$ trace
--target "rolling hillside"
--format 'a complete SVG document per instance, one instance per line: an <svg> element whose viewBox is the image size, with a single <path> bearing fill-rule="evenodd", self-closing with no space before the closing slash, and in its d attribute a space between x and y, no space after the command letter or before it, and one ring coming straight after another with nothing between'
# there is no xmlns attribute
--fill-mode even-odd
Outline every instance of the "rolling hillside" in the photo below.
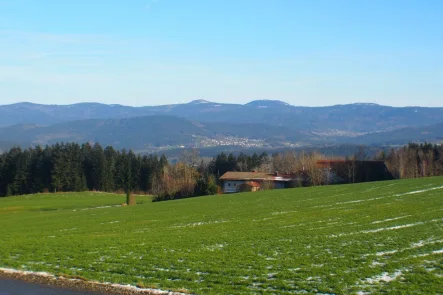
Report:
<svg viewBox="0 0 443 295"><path fill-rule="evenodd" d="M44 145L59 142L98 142L104 145L111 145L117 148L133 149L137 151L153 152L168 149L178 149L179 154L182 147L196 147L205 149L209 151L224 150L234 151L254 149L259 152L266 150L275 151L290 148L316 149L328 151L341 146L350 145L352 150L356 150L356 146L363 144L380 146L403 145L412 142L425 142L437 143L443 141L443 123L419 127L410 127L389 131L371 133L359 136L330 136L283 126L254 123L199 122L173 116L159 115L119 119L94 119L61 123L48 126L24 125L16 125L0 128L0 151L18 145L25 147L32 145Z"/></svg>
<svg viewBox="0 0 443 295"><path fill-rule="evenodd" d="M255 193L212 196L166 202L151 203L148 197L138 197L139 206L121 207L124 196L99 193L75 193L43 194L0 199L0 268L44 272L70 277L150 288L173 290L195 294L343 294L443 294L443 218L443 177L358 184L268 191Z"/></svg>
<svg viewBox="0 0 443 295"><path fill-rule="evenodd" d="M189 103L172 105L137 107L131 107L119 105L107 105L95 103L85 103L70 105L42 105L27 103L0 106L0 126L5 126L21 124L49 125L63 122L93 119L113 119L155 115L170 115L205 122L244 123L254 123L270 125L283 126L293 129L313 131L332 136L357 136L363 133L397 129L398 128L423 126L443 122L443 108L405 107L392 107L373 104L355 104L318 107L301 107L289 105L281 101L265 100L253 101L244 105L215 103L202 100L197 100Z"/></svg>
<svg viewBox="0 0 443 295"><path fill-rule="evenodd" d="M368 134L366 135L357 137L348 141L350 142L362 144L371 144L376 143L386 145L396 145L394 144L402 145L408 142L443 142L443 123L433 124L434 125L415 127L407 127L392 131Z"/></svg>
<svg viewBox="0 0 443 295"><path fill-rule="evenodd" d="M236 150L247 148L267 149L305 147L320 147L326 145L360 144L385 146L406 144L413 141L439 143L443 138L443 108L422 108L416 107L398 108L369 104L357 104L322 107L295 107L280 101L266 100L253 101L245 105L233 104L221 104L198 100L191 103L150 107L131 107L119 105L106 105L94 103L86 103L62 106L52 105L37 105L28 103L0 106L0 146L0 150L16 145L26 146L38 144L49 144L62 141L87 142L99 142L104 145L112 145L118 148L128 148L146 152L185 147L207 148L232 146Z"/></svg>
<svg viewBox="0 0 443 295"><path fill-rule="evenodd" d="M249 124L217 123L213 122L203 123L173 116L159 115L121 119L96 119L68 122L41 127L34 125L17 125L0 128L0 137L5 141L17 143L27 143L44 145L59 142L98 142L103 145L111 145L117 148L128 148L139 150L151 147L162 147L195 146L234 145L247 147L248 143L258 145L271 145L275 142L288 141L300 142L317 136L312 134L299 132L285 127L261 124Z"/></svg>

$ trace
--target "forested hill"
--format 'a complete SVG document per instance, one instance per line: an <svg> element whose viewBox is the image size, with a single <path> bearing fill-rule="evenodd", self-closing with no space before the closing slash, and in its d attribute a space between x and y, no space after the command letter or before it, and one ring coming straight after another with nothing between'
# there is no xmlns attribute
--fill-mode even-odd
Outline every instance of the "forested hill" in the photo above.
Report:
<svg viewBox="0 0 443 295"><path fill-rule="evenodd" d="M408 127L399 129L392 131L372 133L357 137L347 140L351 143L362 144L371 144L376 143L382 145L401 145L407 142L443 142L443 123L438 123L427 126L413 127Z"/></svg>
<svg viewBox="0 0 443 295"><path fill-rule="evenodd" d="M0 128L0 137L10 142L40 145L53 144L59 142L99 142L105 145L111 145L116 148L130 148L138 151L151 148L172 147L201 147L219 145L242 145L247 146L249 141L256 145L272 144L273 141L303 141L314 139L318 136L305 132L299 132L286 127L261 124L242 124L209 122L205 123L172 116L160 115L119 119L96 119L68 122L47 126L40 127L35 125L17 125Z"/></svg>
<svg viewBox="0 0 443 295"><path fill-rule="evenodd" d="M138 152L152 152L186 147L195 148L209 148L225 146L232 146L236 149L255 148L269 150L281 148L314 147L346 144L387 145L399 145L411 142L426 142L439 143L443 137L443 108L429 108L413 107L399 108L369 104L356 104L321 107L295 107L280 101L262 100L254 101L244 105L236 104L222 104L200 100L185 104L144 107L134 107L88 103L61 106L57 105L39 105L27 103L0 106L0 149L10 148L15 145L24 147L62 142L98 142L118 148L130 148Z"/></svg>
<svg viewBox="0 0 443 295"><path fill-rule="evenodd" d="M249 123L258 123L272 125L283 126L328 134L341 133L351 135L413 126L413 127L429 125L443 122L443 108L405 107L394 107L361 103L320 107L305 107L293 106L280 101L266 100L253 101L245 105L216 103L203 100L198 100L183 104L156 106L134 107L119 105L108 105L96 103L84 103L69 105L43 105L28 103L22 103L0 106L0 126L6 126L20 124L48 125L65 122L92 119L126 118L153 115L171 115L204 122Z"/></svg>

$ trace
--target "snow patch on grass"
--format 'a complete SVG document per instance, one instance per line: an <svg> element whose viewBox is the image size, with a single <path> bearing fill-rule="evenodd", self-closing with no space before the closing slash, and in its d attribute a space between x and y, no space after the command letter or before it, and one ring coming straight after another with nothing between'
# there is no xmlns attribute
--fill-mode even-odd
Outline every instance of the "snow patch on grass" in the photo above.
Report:
<svg viewBox="0 0 443 295"><path fill-rule="evenodd" d="M94 207L79 209L83 211L87 210L102 209L116 207L121 207L121 205L108 205L106 206L102 206ZM77 210L72 210L75 211Z"/></svg>
<svg viewBox="0 0 443 295"><path fill-rule="evenodd" d="M119 221L111 221L109 222L104 222L100 224L113 224L121 222Z"/></svg>
<svg viewBox="0 0 443 295"><path fill-rule="evenodd" d="M390 255L394 254L398 252L398 250L392 250L390 251L386 251L378 252L377 251L376 256L381 256Z"/></svg>
<svg viewBox="0 0 443 295"><path fill-rule="evenodd" d="M402 271L400 269L392 274L390 274L387 272L382 273L381 275L375 276L371 278L368 278L364 281L367 283L372 284L370 285L378 284L381 282L390 282L395 280L401 276L402 275Z"/></svg>
<svg viewBox="0 0 443 295"><path fill-rule="evenodd" d="M271 215L278 215L285 214L294 213L298 211L282 211L280 212L272 212Z"/></svg>
<svg viewBox="0 0 443 295"><path fill-rule="evenodd" d="M60 230L60 232L69 231L77 230L77 228L72 228L70 229L64 229Z"/></svg>
<svg viewBox="0 0 443 295"><path fill-rule="evenodd" d="M382 266L386 264L382 263L381 263L377 261L373 261L370 266L371 267Z"/></svg>
<svg viewBox="0 0 443 295"><path fill-rule="evenodd" d="M345 236L355 235L359 234L363 234L376 233L386 231L395 230L412 227L419 225L425 224L425 222L417 222L415 223L407 224L389 227L375 229L369 230L364 230L356 232L347 233L333 234L328 236L334 238Z"/></svg>
<svg viewBox="0 0 443 295"><path fill-rule="evenodd" d="M213 224L225 223L228 221L221 220L220 221L216 221L200 222L196 222L185 224L174 226L171 227L173 228L180 228L191 227L195 227L204 225Z"/></svg>
<svg viewBox="0 0 443 295"><path fill-rule="evenodd" d="M440 187L435 187L427 189L418 190L404 193L398 194L393 195L396 197L407 195L416 194L417 194L430 191L441 189L443 189L443 186L438 186Z"/></svg>
<svg viewBox="0 0 443 295"><path fill-rule="evenodd" d="M357 203L363 202L367 200L352 200L354 201L339 202L336 203L336 205L348 204Z"/></svg>
<svg viewBox="0 0 443 295"><path fill-rule="evenodd" d="M409 250L410 249L419 248L428 245L439 243L443 243L443 239L437 240L435 240L431 238L426 240L421 240L415 243L411 243Z"/></svg>
<svg viewBox="0 0 443 295"><path fill-rule="evenodd" d="M382 228L370 230L365 230L358 232L361 233L374 233L391 230L397 230L399 229L413 227L419 225L424 224L424 222L415 222L417 223L413 223L401 225L389 227Z"/></svg>
<svg viewBox="0 0 443 295"><path fill-rule="evenodd" d="M407 215L403 216L392 218L377 221L373 221L372 224L384 223L385 222L393 221L401 219L412 216L413 215Z"/></svg>
<svg viewBox="0 0 443 295"><path fill-rule="evenodd" d="M227 245L225 244L216 244L214 245L204 246L204 250L205 249L209 251L213 251L212 252L217 250L221 250Z"/></svg>

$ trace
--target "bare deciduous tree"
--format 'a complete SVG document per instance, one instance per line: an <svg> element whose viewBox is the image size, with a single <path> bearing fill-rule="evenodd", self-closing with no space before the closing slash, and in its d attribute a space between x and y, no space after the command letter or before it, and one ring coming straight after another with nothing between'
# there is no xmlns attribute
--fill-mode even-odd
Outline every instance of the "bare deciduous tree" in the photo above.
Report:
<svg viewBox="0 0 443 295"><path fill-rule="evenodd" d="M303 159L304 165L305 163L305 168L308 174L309 179L312 185L316 186L324 184L325 179L324 178L325 172L321 169L319 169L317 162L322 159L324 159L322 155L316 152L315 152L308 154L309 155L304 154Z"/></svg>
<svg viewBox="0 0 443 295"><path fill-rule="evenodd" d="M191 167L195 167L201 162L199 150L195 149L191 149L189 150L185 150L181 155L179 159L179 162L185 163L187 165Z"/></svg>

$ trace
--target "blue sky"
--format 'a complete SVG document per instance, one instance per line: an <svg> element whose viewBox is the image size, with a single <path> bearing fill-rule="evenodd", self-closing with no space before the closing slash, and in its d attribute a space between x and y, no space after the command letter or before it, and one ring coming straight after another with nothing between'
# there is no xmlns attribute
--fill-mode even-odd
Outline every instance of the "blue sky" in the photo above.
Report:
<svg viewBox="0 0 443 295"><path fill-rule="evenodd" d="M279 99L294 105L316 106L360 102L369 102L397 106L411 105L432 106L443 106L443 1L380 0L303 0L133 0L121 1L0 0L0 105L24 101L49 104L66 104L88 101L139 106L188 102L195 99L203 99L220 102L243 103L258 99Z"/></svg>

